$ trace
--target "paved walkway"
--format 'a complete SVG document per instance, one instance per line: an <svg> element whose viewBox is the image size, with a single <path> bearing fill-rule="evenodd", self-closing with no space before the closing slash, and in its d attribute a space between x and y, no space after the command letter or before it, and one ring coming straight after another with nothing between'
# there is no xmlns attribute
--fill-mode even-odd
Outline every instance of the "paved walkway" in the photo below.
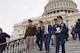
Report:
<svg viewBox="0 0 80 53"><path fill-rule="evenodd" d="M70 41L66 42L66 46L65 44L66 48L65 46L66 50L66 53L80 53L80 44L78 40L79 39L72 41L74 40L70 39L68 40ZM38 48L35 47L33 51L33 53L45 53L45 49L44 51L38 51ZM50 52L53 53L55 53L55 47L53 46L50 47ZM60 49L60 53L61 53L61 47Z"/></svg>

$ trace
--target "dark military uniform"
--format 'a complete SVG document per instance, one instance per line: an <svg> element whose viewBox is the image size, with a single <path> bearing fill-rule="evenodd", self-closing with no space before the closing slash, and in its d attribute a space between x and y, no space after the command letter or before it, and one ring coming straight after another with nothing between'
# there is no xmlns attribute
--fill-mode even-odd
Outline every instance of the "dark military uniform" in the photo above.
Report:
<svg viewBox="0 0 80 53"><path fill-rule="evenodd" d="M27 30L26 28L25 38L28 36L33 36L37 34L37 31L36 26L28 26Z"/></svg>
<svg viewBox="0 0 80 53"><path fill-rule="evenodd" d="M55 26L55 32L54 30L55 36L56 34L56 53L60 53L59 52L60 43L61 43L62 49L62 53L65 53L65 34L67 30L67 28L65 24L63 23L59 23L61 24L56 24ZM56 29L57 28L59 27L62 31L59 33L55 33L57 30Z"/></svg>
<svg viewBox="0 0 80 53"><path fill-rule="evenodd" d="M34 26L28 26L28 28L26 30L25 37L28 50L29 53L32 53L32 51L34 43L34 35L38 34L37 33L36 27Z"/></svg>

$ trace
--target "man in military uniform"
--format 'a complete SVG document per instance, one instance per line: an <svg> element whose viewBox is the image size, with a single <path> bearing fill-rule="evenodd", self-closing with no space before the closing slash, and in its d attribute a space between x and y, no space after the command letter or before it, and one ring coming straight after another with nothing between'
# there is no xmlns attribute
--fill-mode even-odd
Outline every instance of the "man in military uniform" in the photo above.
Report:
<svg viewBox="0 0 80 53"><path fill-rule="evenodd" d="M63 24L63 21L62 16L57 16L57 22L58 22L55 26L54 34L56 35L56 53L59 53L60 43L62 48L62 53L65 53L65 34L67 30L67 28L65 24L64 22Z"/></svg>
<svg viewBox="0 0 80 53"><path fill-rule="evenodd" d="M34 43L34 37L36 37L37 31L36 26L33 26L32 23L33 21L29 19L28 22L29 24L27 28L26 29L25 37L26 41L25 39L27 45L28 53L32 53L32 51Z"/></svg>

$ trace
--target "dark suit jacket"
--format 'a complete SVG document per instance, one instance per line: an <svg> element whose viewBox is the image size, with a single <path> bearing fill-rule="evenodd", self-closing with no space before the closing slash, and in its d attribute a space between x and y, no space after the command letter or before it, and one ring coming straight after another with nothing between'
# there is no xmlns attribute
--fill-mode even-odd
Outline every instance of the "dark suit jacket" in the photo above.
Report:
<svg viewBox="0 0 80 53"><path fill-rule="evenodd" d="M77 32L80 32L80 21L76 23L76 28Z"/></svg>
<svg viewBox="0 0 80 53"><path fill-rule="evenodd" d="M48 30L50 37L53 33L52 26L50 25L48 25ZM44 25L43 32L43 37L45 34L44 35L45 32L45 27Z"/></svg>
<svg viewBox="0 0 80 53"><path fill-rule="evenodd" d="M36 37L38 38L41 38L42 36L42 29L45 27L43 26L39 27L38 26L37 33Z"/></svg>

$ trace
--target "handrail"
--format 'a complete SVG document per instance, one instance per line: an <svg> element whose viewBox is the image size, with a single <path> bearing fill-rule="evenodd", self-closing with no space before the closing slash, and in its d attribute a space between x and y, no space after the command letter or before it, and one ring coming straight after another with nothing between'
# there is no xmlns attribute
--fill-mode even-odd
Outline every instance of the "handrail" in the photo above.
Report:
<svg viewBox="0 0 80 53"><path fill-rule="evenodd" d="M2 43L0 45L3 45L8 43L6 42Z"/></svg>
<svg viewBox="0 0 80 53"><path fill-rule="evenodd" d="M0 46L3 45L5 45L6 43L7 47L6 46L3 52L4 53L22 53L26 52L27 53L27 49L26 45L24 41L24 36L20 37L22 36L15 38L11 38L9 42L5 42L0 44Z"/></svg>
<svg viewBox="0 0 80 53"><path fill-rule="evenodd" d="M7 43L8 42L0 43L0 45L2 45L6 44L19 40L20 39L24 39L24 36L23 36L19 38L18 36L18 39L11 40Z"/></svg>

